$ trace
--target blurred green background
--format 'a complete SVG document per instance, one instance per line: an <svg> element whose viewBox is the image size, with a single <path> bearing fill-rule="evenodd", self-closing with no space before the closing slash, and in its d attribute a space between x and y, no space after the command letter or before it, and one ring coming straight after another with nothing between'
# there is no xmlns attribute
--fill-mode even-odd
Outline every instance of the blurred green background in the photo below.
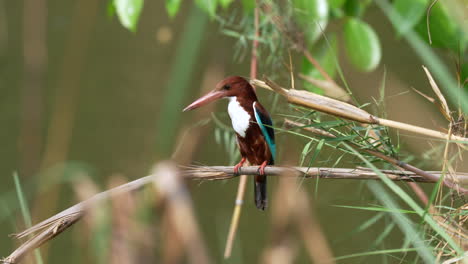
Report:
<svg viewBox="0 0 468 264"><path fill-rule="evenodd" d="M111 177L118 175L130 180L147 175L156 162L171 158L182 164L227 165L231 162L224 145L215 144L211 109L225 125L230 122L225 112L227 102L219 102L210 109L182 114L181 109L226 76L233 75L249 76L250 49L243 59L236 55L236 39L222 33L218 22L200 10L190 1L185 1L176 17L169 19L163 1L146 1L135 34L122 27L117 18L108 16L108 1L85 0L79 1L38 0L22 1L0 0L0 141L0 172L2 176L0 187L0 256L6 256L19 244L7 236L25 228L19 213L12 174L17 171L23 184L35 223L77 202L75 183L88 178L101 190L108 188ZM382 48L382 62L375 71L368 73L357 72L344 57L344 47L339 45L339 55L346 79L358 101L365 104L379 97L379 89L386 69L386 109L388 118L439 130L446 127L443 117L432 104L412 91L411 86L430 95L431 90L421 67L422 62L402 38L396 36L389 22L376 6L371 6L363 18L378 32ZM373 242L391 223L384 219L360 233L357 228L377 213L337 207L333 205L370 205L377 202L362 182L347 180L321 180L315 193L316 181L304 180L301 184L310 194L315 206L314 210L336 257L375 249ZM223 181L189 183L197 217L211 255L217 264L221 261L239 179ZM227 263L254 263L260 258L261 246L269 237L271 211L262 212L255 209L249 186L232 259L223 261ZM106 244L94 236L82 237L83 223L79 223L51 242L46 263L110 263L94 252L93 246ZM304 141L290 135L278 133L279 166L298 164ZM407 153L424 153L430 146L425 139L401 134L400 145ZM326 148L313 166L333 166L337 153ZM402 233L395 227L385 242L385 248L398 248L402 243ZM276 75L279 83L288 86L288 72L274 73L262 65L260 56L259 74ZM381 263L381 255L347 259L340 263ZM272 115L278 127L282 122L281 110L288 110L287 103L281 98ZM258 90L260 99L269 110L273 108L274 94ZM337 166L353 168L355 159L343 159ZM308 261L304 249L300 246L299 264ZM152 258L143 258L139 263L153 263L159 254L156 250ZM268 192L273 196L277 180L271 179ZM440 53L448 65L454 65L453 57ZM423 167L428 170L438 170L438 163ZM227 12L237 12L241 6L236 3ZM150 207L142 218L153 219ZM300 67L301 59L293 56L296 69ZM400 263L398 258L387 257L388 263ZM149 232L149 240L157 240L159 236ZM372 103L366 110L375 111L378 107ZM466 162L459 170L468 171ZM427 191L431 186L422 184ZM329 29L339 26L332 23Z"/></svg>

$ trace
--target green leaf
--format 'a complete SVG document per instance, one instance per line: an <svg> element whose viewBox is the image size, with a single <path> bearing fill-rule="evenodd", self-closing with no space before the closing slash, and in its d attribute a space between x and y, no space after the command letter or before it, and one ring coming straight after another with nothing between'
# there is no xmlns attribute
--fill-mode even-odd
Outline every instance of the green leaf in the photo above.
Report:
<svg viewBox="0 0 468 264"><path fill-rule="evenodd" d="M427 6L428 0L410 0L412 1L404 0L396 0L393 4L395 9L399 14L401 18L401 22L396 29L399 35L407 33L411 29L419 22L426 12L426 8Z"/></svg>
<svg viewBox="0 0 468 264"><path fill-rule="evenodd" d="M333 205L336 207L351 209L363 210L367 211L386 212L397 212L407 214L416 214L416 212L411 210L395 209L391 209L383 207L371 206L363 207L365 206L356 206L338 205Z"/></svg>
<svg viewBox="0 0 468 264"><path fill-rule="evenodd" d="M343 8L345 12L348 16L356 17L360 17L365 11L370 2L369 0L347 0Z"/></svg>
<svg viewBox="0 0 468 264"><path fill-rule="evenodd" d="M361 20L356 18L351 18L344 24L344 31L345 43L347 55L353 65L355 65L359 70L367 72L375 69L381 61L381 48L378 36L372 28L368 24Z"/></svg>
<svg viewBox="0 0 468 264"><path fill-rule="evenodd" d="M203 10L208 13L210 17L214 17L216 14L217 1L215 0L195 0L196 4Z"/></svg>
<svg viewBox="0 0 468 264"><path fill-rule="evenodd" d="M232 0L218 0L218 1L222 8L226 8L234 1Z"/></svg>
<svg viewBox="0 0 468 264"><path fill-rule="evenodd" d="M246 13L250 13L251 12L254 10L256 5L255 0L242 0L241 3L243 8Z"/></svg>
<svg viewBox="0 0 468 264"><path fill-rule="evenodd" d="M144 0L114 0L114 5L116 9L119 19L122 25L130 31L135 32L139 17L143 6Z"/></svg>
<svg viewBox="0 0 468 264"><path fill-rule="evenodd" d="M15 186L18 198L20 205L21 212L23 216L24 222L27 227L31 227L32 225L31 215L30 212L26 197L25 197L17 172L14 172L13 176L14 178ZM40 252L39 249L35 249L34 251L36 262L37 263L42 264L44 263Z"/></svg>
<svg viewBox="0 0 468 264"><path fill-rule="evenodd" d="M175 16L180 8L181 0L166 0L166 9L168 13L171 18Z"/></svg>
<svg viewBox="0 0 468 264"><path fill-rule="evenodd" d="M112 18L116 12L113 0L111 0L108 2L107 9L107 16L110 18Z"/></svg>
<svg viewBox="0 0 468 264"><path fill-rule="evenodd" d="M309 153L309 151L310 147L313 142L312 140L308 142L304 147L301 154L301 159L300 163L301 165L300 165L301 167L303 163L306 157Z"/></svg>
<svg viewBox="0 0 468 264"><path fill-rule="evenodd" d="M467 38L466 34L463 34L460 28L453 18L448 13L447 9L441 1L438 1L432 8L429 15L429 28L432 42L432 46L451 49L453 51L458 55L460 48L463 53L467 43ZM416 31L421 35L423 39L429 43L429 39L427 27L427 23L426 19L422 19L416 27Z"/></svg>
<svg viewBox="0 0 468 264"><path fill-rule="evenodd" d="M347 0L330 0L328 1L330 8L341 8L345 2Z"/></svg>
<svg viewBox="0 0 468 264"><path fill-rule="evenodd" d="M461 64L460 77L461 85L467 89L468 89L468 60L467 62L462 65Z"/></svg>
<svg viewBox="0 0 468 264"><path fill-rule="evenodd" d="M329 6L327 0L293 0L292 2L295 12L295 17L296 21L301 27L305 33L307 43L311 44L316 41L321 34L325 29L327 25L328 21Z"/></svg>
<svg viewBox="0 0 468 264"><path fill-rule="evenodd" d="M321 39L315 46L311 53L314 54L314 57L329 76L332 78L336 75L336 65L335 60L337 56L338 52L338 45L336 34L332 33L327 35L329 45L325 39ZM302 74L310 77L316 79L324 80L325 79L319 71L304 57L302 65ZM303 82L304 88L315 93L323 94L322 89L304 80Z"/></svg>

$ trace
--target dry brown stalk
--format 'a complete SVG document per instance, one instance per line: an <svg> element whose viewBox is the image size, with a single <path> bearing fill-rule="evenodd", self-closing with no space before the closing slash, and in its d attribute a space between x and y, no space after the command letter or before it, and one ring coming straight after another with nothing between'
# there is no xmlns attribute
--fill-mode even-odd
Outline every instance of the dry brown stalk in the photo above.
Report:
<svg viewBox="0 0 468 264"><path fill-rule="evenodd" d="M251 80L251 83L256 86L272 90L284 96L291 103L329 114L335 116L362 123L380 125L386 126L411 132L426 136L442 139L449 140L449 135L445 133L396 121L380 118L373 115L362 109L344 102L303 90L290 89L286 89L276 84L267 78L265 78L265 81L255 80ZM468 138L456 135L451 135L450 140L468 143Z"/></svg>
<svg viewBox="0 0 468 264"><path fill-rule="evenodd" d="M16 263L26 256L26 255L63 232L79 220L89 211L99 206L102 202L130 192L135 191L148 184L154 182L162 196L168 204L168 212L172 220L176 224L178 232L185 245L192 263L210 263L206 251L199 234L188 194L180 180L177 180L178 174L173 165L163 164L157 167L154 174L143 177L111 189L97 194L88 199L68 208L20 233L13 236L16 238L23 238L33 234L33 237L25 242L6 258L1 262L6 263Z"/></svg>
<svg viewBox="0 0 468 264"><path fill-rule="evenodd" d="M242 206L246 188L247 182L248 177L245 175L241 175L236 196L235 205L230 225L224 253L224 258L226 259L230 257L231 255L234 242L239 223L240 219Z"/></svg>
<svg viewBox="0 0 468 264"><path fill-rule="evenodd" d="M159 163L154 170L155 177L153 177L153 182L156 189L165 199L167 203L167 213L177 232L179 238L182 242L186 250L189 262L193 264L208 264L212 262L209 257L195 218L192 203L189 194L182 181L175 165L166 161L165 163Z"/></svg>
<svg viewBox="0 0 468 264"><path fill-rule="evenodd" d="M157 188L169 204L169 216L175 225L181 238L193 258L193 263L206 263L208 258L199 234L187 192L176 178L177 172L169 173L165 167L158 167L154 174L132 181L112 189L102 192L59 213L14 236L18 238L23 238L29 235L35 235L31 239L25 242L5 259L3 263L16 263L33 250L60 234L82 218L86 212L97 207L105 200L137 190L148 183L155 182L161 186ZM378 176L368 168L318 168L296 167L283 167L269 166L265 168L265 173L270 176L288 175L309 178L317 177L325 179L366 179L379 180ZM234 166L213 166L211 167L190 167L183 170L183 177L187 178L209 180L234 178ZM426 182L435 182L433 180L421 177L410 171L390 170L381 170L390 179L397 181ZM258 166L242 167L242 173L246 175L258 175ZM457 173L456 176L461 184L468 183L468 173ZM441 176L442 172L429 171L429 173L437 177Z"/></svg>
<svg viewBox="0 0 468 264"><path fill-rule="evenodd" d="M299 73L299 77L308 82L322 89L323 90L325 95L346 102L350 103L351 102L351 98L349 94L342 88L339 86L334 82L330 82L326 80L316 79L306 75Z"/></svg>
<svg viewBox="0 0 468 264"><path fill-rule="evenodd" d="M110 250L108 262L109 264L128 263L136 263L137 255L134 249L135 242L139 241L136 236L137 232L135 232L135 223L131 217L135 215L137 206L137 202L134 196L130 193L127 193L111 198L112 211L111 209L112 215L112 232L110 240ZM113 188L123 184L125 184L125 178L119 175L111 176L109 187Z"/></svg>
<svg viewBox="0 0 468 264"><path fill-rule="evenodd" d="M287 180L286 177L295 175L295 171L285 171L279 181L279 187L274 194L275 202L272 209L272 229L271 246L266 249L263 255L264 263L292 263L297 254L297 246L294 239L295 234L302 238L307 252L313 263L328 264L334 263L333 255L326 238L314 213L313 204L309 197L303 189L299 188L296 181Z"/></svg>
<svg viewBox="0 0 468 264"><path fill-rule="evenodd" d="M378 175L370 169L362 167L350 168L335 168L313 167L291 167L267 166L264 171L269 177L278 176L282 176L286 173L291 176L309 178L334 179L372 180L379 180ZM203 180L224 180L234 178L239 176L234 174L233 166L191 166L184 169L184 176L188 178ZM390 179L396 181L433 183L437 182L439 177L444 173L440 171L426 171L437 178L425 178L411 171L397 170L381 170L382 173ZM241 173L244 175L259 175L259 166L241 167ZM468 173L457 173L456 176L461 184L468 184Z"/></svg>

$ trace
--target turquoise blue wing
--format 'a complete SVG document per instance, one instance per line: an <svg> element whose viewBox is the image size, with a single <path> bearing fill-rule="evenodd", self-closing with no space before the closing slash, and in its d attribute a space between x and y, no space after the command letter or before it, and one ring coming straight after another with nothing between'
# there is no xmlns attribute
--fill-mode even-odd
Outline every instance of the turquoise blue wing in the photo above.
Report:
<svg viewBox="0 0 468 264"><path fill-rule="evenodd" d="M257 123L261 129L263 135L270 149L273 158L272 165L276 157L276 151L275 138L273 124L269 114L263 107L260 103L256 102L253 104L254 112Z"/></svg>

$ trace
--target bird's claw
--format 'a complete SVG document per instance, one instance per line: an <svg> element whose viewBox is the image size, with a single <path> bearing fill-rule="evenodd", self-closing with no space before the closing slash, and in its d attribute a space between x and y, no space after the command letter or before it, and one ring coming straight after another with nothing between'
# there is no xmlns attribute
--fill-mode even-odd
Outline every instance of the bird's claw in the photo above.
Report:
<svg viewBox="0 0 468 264"><path fill-rule="evenodd" d="M239 172L241 167L242 167L246 160L246 158L242 158L240 162L236 165L235 164L233 171L234 169L234 175L239 176L240 174Z"/></svg>
<svg viewBox="0 0 468 264"><path fill-rule="evenodd" d="M258 170L259 170L259 174L262 176L265 176L265 167L267 166L267 162L265 160L261 165Z"/></svg>
<svg viewBox="0 0 468 264"><path fill-rule="evenodd" d="M239 172L240 170L241 165L240 167L239 164L235 166L234 167L234 175L238 176L239 175L241 174Z"/></svg>

